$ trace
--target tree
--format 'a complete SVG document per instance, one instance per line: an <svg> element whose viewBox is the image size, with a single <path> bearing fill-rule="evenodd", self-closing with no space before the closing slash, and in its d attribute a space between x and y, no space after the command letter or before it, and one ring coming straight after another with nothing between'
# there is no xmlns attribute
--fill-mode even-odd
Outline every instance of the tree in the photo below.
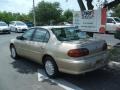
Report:
<svg viewBox="0 0 120 90"><path fill-rule="evenodd" d="M41 1L43 2L39 2L39 3L35 8L36 17L36 21L37 25L47 25L45 24L49 25L52 21L53 24L53 22L57 23L58 22L60 17L62 13L62 9L60 8L60 4L57 2L53 3L47 2ZM32 12L31 10L30 14L31 16Z"/></svg>
<svg viewBox="0 0 120 90"><path fill-rule="evenodd" d="M69 9L65 11L63 15L64 15L66 21L68 22L72 22L73 18L73 14L71 10L69 10Z"/></svg>
<svg viewBox="0 0 120 90"><path fill-rule="evenodd" d="M109 3L104 3L106 4L102 7L110 9L115 6L119 4L120 2L120 0L115 0ZM95 7L92 5L92 1L94 0L86 0L87 4L88 10L91 10ZM85 6L83 2L83 0L77 0L81 10L84 11L82 10L86 10ZM109 0L105 0L105 2L107 1ZM98 0L100 1L102 0Z"/></svg>
<svg viewBox="0 0 120 90"><path fill-rule="evenodd" d="M81 11L86 10L85 6L83 2L83 0L77 0L80 7ZM92 4L92 1L94 0L86 0L87 2L87 4L88 10L92 10L94 8Z"/></svg>
<svg viewBox="0 0 120 90"><path fill-rule="evenodd" d="M0 12L0 20L2 21L6 21L4 22L8 23L12 20L14 20L14 17L13 17L11 12L7 12L3 11L5 12Z"/></svg>
<svg viewBox="0 0 120 90"><path fill-rule="evenodd" d="M5 12L0 12L0 20L3 21L4 21L9 24L10 21L20 20L21 21L31 21L33 19L29 18L31 17L25 14L16 13L8 12L3 11Z"/></svg>
<svg viewBox="0 0 120 90"><path fill-rule="evenodd" d="M112 16L115 17L120 17L120 11L119 13L120 9L120 4L112 8L112 13L113 11Z"/></svg>
<svg viewBox="0 0 120 90"><path fill-rule="evenodd" d="M104 8L108 7L106 8L110 9L113 8L113 7L118 5L119 3L120 5L120 0L115 0L109 3L105 4Z"/></svg>

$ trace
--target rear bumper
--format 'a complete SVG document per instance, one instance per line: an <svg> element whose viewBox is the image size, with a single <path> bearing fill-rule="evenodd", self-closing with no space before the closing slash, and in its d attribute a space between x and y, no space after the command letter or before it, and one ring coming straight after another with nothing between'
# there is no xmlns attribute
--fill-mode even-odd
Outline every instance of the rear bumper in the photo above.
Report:
<svg viewBox="0 0 120 90"><path fill-rule="evenodd" d="M93 56L88 56L90 57L83 58L79 60L71 59L73 60L69 60L61 59L63 60L58 60L58 64L57 62L59 70L62 72L73 74L80 74L95 70L99 68L103 67L108 64L109 60L108 59L108 53L106 52L102 52L104 53L100 53Z"/></svg>

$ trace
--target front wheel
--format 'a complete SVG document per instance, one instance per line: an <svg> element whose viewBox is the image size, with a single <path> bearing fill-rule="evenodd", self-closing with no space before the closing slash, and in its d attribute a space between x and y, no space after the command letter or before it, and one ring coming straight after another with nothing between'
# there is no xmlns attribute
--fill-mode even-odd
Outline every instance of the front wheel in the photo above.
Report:
<svg viewBox="0 0 120 90"><path fill-rule="evenodd" d="M15 30L15 33L18 33L17 27Z"/></svg>
<svg viewBox="0 0 120 90"><path fill-rule="evenodd" d="M11 53L11 57L15 59L19 56L17 55L15 47L12 45L10 48Z"/></svg>
<svg viewBox="0 0 120 90"><path fill-rule="evenodd" d="M53 78L57 77L59 72L58 69L57 65L54 60L50 57L47 57L43 60L45 60L44 63L44 68L46 73L48 77Z"/></svg>

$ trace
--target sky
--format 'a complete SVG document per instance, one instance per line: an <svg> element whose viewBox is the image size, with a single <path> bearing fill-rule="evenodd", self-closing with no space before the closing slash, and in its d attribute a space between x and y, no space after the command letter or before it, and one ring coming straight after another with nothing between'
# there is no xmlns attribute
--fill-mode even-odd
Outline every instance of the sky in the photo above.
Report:
<svg viewBox="0 0 120 90"><path fill-rule="evenodd" d="M25 13L25 14L29 13L29 12L32 8L32 1L34 0L0 0L0 11L4 11L17 13L17 12L21 13ZM56 1L60 3L61 7L63 10L70 9L77 11L81 10L79 8L79 4L78 6L77 0L45 0L43 1L55 2L56 2ZM35 5L39 4L37 3L43 0L35 0ZM93 3L93 5L96 5L96 1L97 1L99 0L94 0ZM83 0L84 2L85 4L86 2L87 1ZM67 1L69 2L66 2Z"/></svg>
<svg viewBox="0 0 120 90"><path fill-rule="evenodd" d="M34 0L0 0L0 11L5 11L17 13L15 12L23 13L27 13L25 14L29 13L29 12L32 8L32 1ZM56 2L54 1L60 2L61 8L64 10L68 9L77 10L78 11L79 10L79 6L77 2L77 0L68 0L68 2L65 1L67 0L45 0L43 1ZM39 4L37 3L43 0L35 0L35 5Z"/></svg>

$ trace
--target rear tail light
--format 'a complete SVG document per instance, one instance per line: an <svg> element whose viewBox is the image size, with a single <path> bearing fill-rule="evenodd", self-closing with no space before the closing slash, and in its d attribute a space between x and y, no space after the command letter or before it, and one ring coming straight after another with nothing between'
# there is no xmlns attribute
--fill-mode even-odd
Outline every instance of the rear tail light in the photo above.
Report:
<svg viewBox="0 0 120 90"><path fill-rule="evenodd" d="M107 50L107 43L104 43L103 46L102 50L105 51L103 50Z"/></svg>
<svg viewBox="0 0 120 90"><path fill-rule="evenodd" d="M82 49L73 49L68 51L68 56L73 57L80 57L85 56L89 54L89 50L85 48L80 48Z"/></svg>

